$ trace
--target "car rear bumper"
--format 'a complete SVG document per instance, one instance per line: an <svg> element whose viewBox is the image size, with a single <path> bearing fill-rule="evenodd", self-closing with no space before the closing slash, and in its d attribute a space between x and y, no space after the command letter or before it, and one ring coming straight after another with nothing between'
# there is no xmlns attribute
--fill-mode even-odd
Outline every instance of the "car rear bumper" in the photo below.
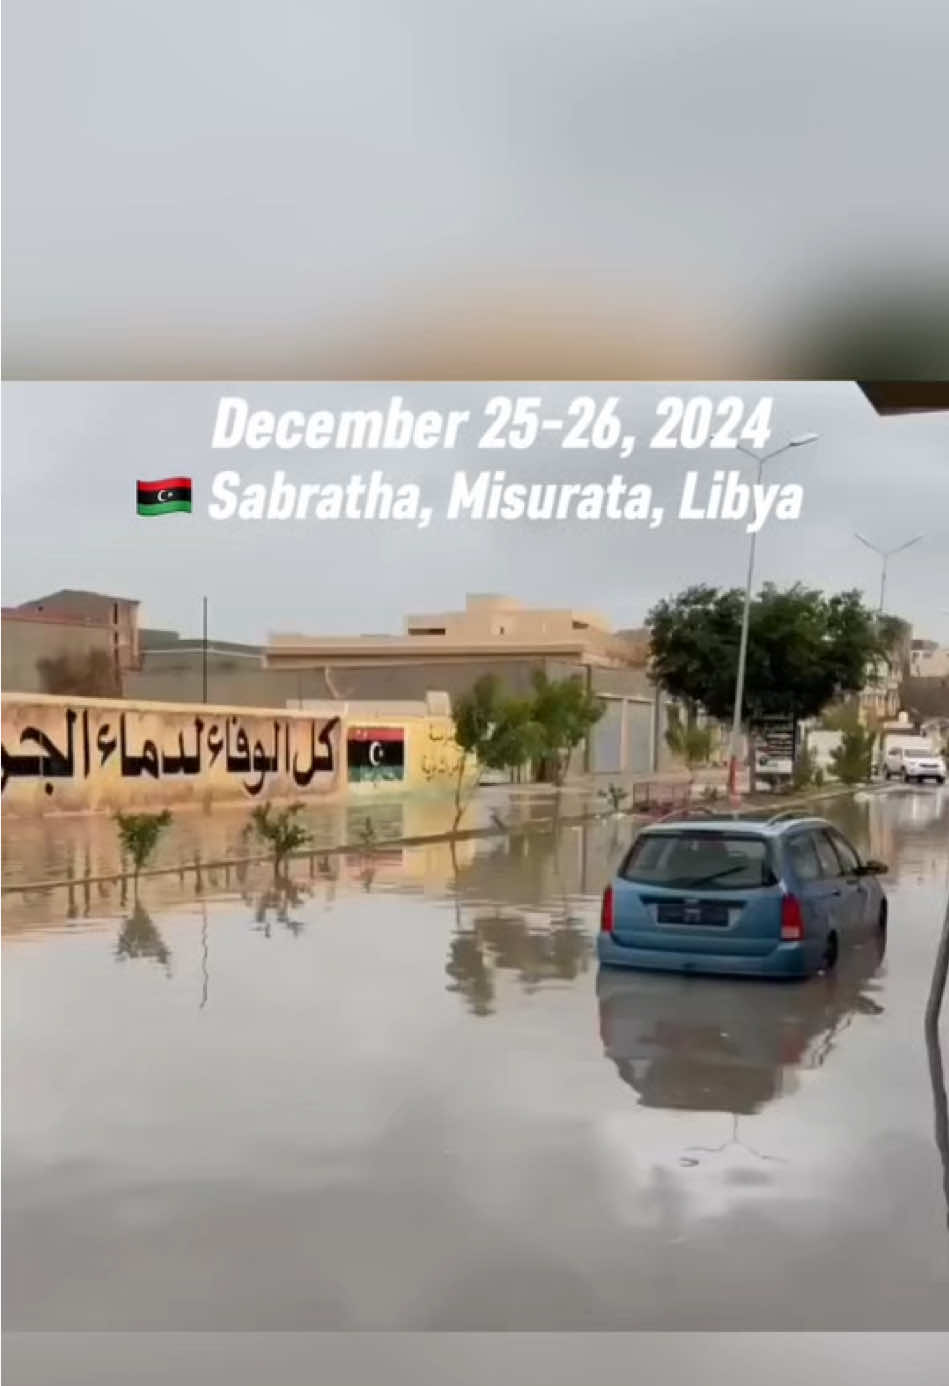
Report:
<svg viewBox="0 0 949 1386"><path fill-rule="evenodd" d="M651 949L620 944L608 934L600 933L597 938L597 952L600 963L607 966L626 967L652 971L776 977L805 977L814 970L803 944L791 942L778 944L768 953L761 955L722 954L664 949Z"/></svg>

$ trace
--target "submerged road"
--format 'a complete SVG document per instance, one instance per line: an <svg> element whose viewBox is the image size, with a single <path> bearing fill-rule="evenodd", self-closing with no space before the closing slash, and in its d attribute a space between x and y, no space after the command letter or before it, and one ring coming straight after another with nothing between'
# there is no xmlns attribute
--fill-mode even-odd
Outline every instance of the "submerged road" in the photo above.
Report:
<svg viewBox="0 0 949 1386"><path fill-rule="evenodd" d="M611 821L541 837L442 845L302 866L297 893L274 897L264 880L206 884L203 898L174 904L145 890L139 908L89 899L80 911L59 892L27 902L4 941L5 1326L10 1330L256 1329L943 1329L949 1310L949 1170L943 1060L924 1043L923 1014L949 881L949 790L901 788L829 811L864 851L889 862L889 945L843 958L836 976L787 985L598 972L593 951L600 891L631 830Z"/></svg>

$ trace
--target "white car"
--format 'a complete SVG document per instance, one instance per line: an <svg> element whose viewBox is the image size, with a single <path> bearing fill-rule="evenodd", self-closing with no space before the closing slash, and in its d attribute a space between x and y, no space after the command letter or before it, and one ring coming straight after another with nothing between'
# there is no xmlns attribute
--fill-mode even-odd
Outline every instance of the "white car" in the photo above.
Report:
<svg viewBox="0 0 949 1386"><path fill-rule="evenodd" d="M896 745L888 748L884 758L883 773L885 779L898 778L908 783L914 781L922 782L928 779L932 779L943 785L946 780L946 761L942 755L927 745Z"/></svg>
<svg viewBox="0 0 949 1386"><path fill-rule="evenodd" d="M793 774L793 762L789 757L777 756L763 752L758 752L755 759L756 769L756 778L764 783L774 785L790 779Z"/></svg>

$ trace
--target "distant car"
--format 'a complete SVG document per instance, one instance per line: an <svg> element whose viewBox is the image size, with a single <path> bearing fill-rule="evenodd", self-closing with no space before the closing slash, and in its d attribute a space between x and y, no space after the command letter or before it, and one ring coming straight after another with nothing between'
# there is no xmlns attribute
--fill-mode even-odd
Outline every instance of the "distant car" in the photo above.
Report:
<svg viewBox="0 0 949 1386"><path fill-rule="evenodd" d="M755 757L756 777L759 781L773 785L792 779L793 774L793 762L789 757L777 756L764 752L758 752Z"/></svg>
<svg viewBox="0 0 949 1386"><path fill-rule="evenodd" d="M927 745L905 745L892 745L886 749L883 765L883 774L885 779L899 778L908 783L915 781L922 782L930 778L941 784L945 784L947 771L945 757Z"/></svg>
<svg viewBox="0 0 949 1386"><path fill-rule="evenodd" d="M823 819L779 816L766 822L750 819L686 817L653 825L639 833L603 896L597 950L601 964L653 970L799 978L835 967L840 950L871 939L878 944L887 927L887 902L877 877L888 869L880 861L864 860L838 829Z"/></svg>

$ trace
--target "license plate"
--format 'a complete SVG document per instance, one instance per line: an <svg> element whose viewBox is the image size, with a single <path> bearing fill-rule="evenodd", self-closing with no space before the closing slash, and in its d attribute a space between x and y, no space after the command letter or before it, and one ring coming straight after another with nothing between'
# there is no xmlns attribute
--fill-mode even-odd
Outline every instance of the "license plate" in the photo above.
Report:
<svg viewBox="0 0 949 1386"><path fill-rule="evenodd" d="M658 924L693 925L709 927L727 927L729 923L729 910L727 904L713 901L686 900L661 901L657 905L657 920Z"/></svg>

